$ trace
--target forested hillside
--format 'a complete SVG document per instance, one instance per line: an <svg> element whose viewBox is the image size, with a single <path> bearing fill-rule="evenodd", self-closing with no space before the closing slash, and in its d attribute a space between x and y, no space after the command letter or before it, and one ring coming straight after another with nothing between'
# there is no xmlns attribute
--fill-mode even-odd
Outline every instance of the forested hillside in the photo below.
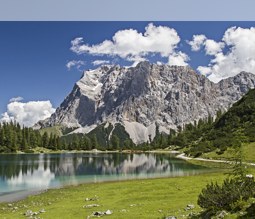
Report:
<svg viewBox="0 0 255 219"><path fill-rule="evenodd" d="M243 143L255 142L255 90L252 89L240 100L233 105L227 112L222 115L219 114L217 118L214 123L209 122L203 129L199 128L199 125L190 131L186 129L182 134L187 138L190 134L192 137L190 144L189 142L190 148L189 153L194 156L198 156L203 153L211 151L216 150L218 154L223 153L228 147L232 147L239 146Z"/></svg>

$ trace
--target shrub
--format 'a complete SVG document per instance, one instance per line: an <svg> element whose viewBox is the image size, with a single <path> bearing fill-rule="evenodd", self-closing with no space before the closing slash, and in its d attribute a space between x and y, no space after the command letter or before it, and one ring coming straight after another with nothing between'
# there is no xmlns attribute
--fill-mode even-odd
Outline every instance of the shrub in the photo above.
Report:
<svg viewBox="0 0 255 219"><path fill-rule="evenodd" d="M246 177L242 181L235 178L231 179L226 179L221 186L216 183L212 183L207 185L202 191L198 198L198 204L207 211L211 213L215 213L218 211L224 210L229 211L233 211L238 210L238 203L243 203L240 201L246 201L250 198L254 196L255 192L255 186L254 179Z"/></svg>
<svg viewBox="0 0 255 219"><path fill-rule="evenodd" d="M27 149L23 152L28 153L33 153L35 152L31 149Z"/></svg>

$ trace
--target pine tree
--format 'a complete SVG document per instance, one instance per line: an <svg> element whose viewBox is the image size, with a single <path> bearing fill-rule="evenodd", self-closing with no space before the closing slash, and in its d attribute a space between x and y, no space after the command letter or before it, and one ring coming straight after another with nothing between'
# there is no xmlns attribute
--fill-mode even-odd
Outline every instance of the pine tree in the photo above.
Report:
<svg viewBox="0 0 255 219"><path fill-rule="evenodd" d="M56 147L54 147L58 150L62 149L61 146L61 142L59 136L56 136Z"/></svg>
<svg viewBox="0 0 255 219"><path fill-rule="evenodd" d="M42 137L42 147L48 148L49 144L49 139L47 131L46 133L45 131Z"/></svg>
<svg viewBox="0 0 255 219"><path fill-rule="evenodd" d="M78 138L76 134L74 134L72 140L72 148L78 150L79 148L79 142Z"/></svg>
<svg viewBox="0 0 255 219"><path fill-rule="evenodd" d="M28 148L28 146L27 141L25 137L23 137L22 142L21 149L22 151L26 151Z"/></svg>
<svg viewBox="0 0 255 219"><path fill-rule="evenodd" d="M97 138L95 133L92 137L91 141L92 149L97 149L98 147L98 143Z"/></svg>
<svg viewBox="0 0 255 219"><path fill-rule="evenodd" d="M81 139L83 140L82 147L83 150L91 150L92 146L91 148L91 142L90 137L89 139L86 135Z"/></svg>
<svg viewBox="0 0 255 219"><path fill-rule="evenodd" d="M0 144L1 146L5 146L6 144L6 139L4 127L2 127L0 131Z"/></svg>
<svg viewBox="0 0 255 219"><path fill-rule="evenodd" d="M112 135L111 142L113 149L118 150L119 150L120 146L120 141L117 135Z"/></svg>
<svg viewBox="0 0 255 219"><path fill-rule="evenodd" d="M36 135L34 131L33 130L30 134L30 147L34 148L38 146L38 141Z"/></svg>

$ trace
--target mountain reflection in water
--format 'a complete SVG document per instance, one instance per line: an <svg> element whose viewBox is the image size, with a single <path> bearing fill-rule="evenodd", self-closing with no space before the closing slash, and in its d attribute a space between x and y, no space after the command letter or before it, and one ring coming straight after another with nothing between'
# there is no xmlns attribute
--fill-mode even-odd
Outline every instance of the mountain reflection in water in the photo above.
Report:
<svg viewBox="0 0 255 219"><path fill-rule="evenodd" d="M108 181L113 180L120 180L140 178L175 176L194 175L208 170L201 167L190 164L182 160L176 159L174 155L166 154L136 154L114 153L67 153L63 154L29 154L7 155L0 155L0 194L28 190L36 188L45 189L65 185L76 184L86 182Z"/></svg>

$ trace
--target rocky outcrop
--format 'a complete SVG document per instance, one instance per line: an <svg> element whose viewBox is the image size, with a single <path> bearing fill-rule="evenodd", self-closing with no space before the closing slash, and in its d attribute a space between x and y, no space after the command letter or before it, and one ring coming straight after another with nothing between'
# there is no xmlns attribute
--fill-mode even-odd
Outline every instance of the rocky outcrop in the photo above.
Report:
<svg viewBox="0 0 255 219"><path fill-rule="evenodd" d="M168 133L170 128L175 129L179 126L207 117L210 115L214 116L218 110L225 110L242 97L250 88L254 88L255 82L255 75L250 73L242 72L234 77L225 79L216 84L199 74L189 67L162 65L152 64L148 62L141 62L136 67L102 66L97 69L84 72L83 76L75 85L73 89L53 115L48 119L37 124L37 127L44 127L57 125L61 125L67 127L77 127L76 132L89 132L91 128L103 123L121 123L125 128L134 142L139 143L147 141L154 138L157 126L159 131Z"/></svg>

